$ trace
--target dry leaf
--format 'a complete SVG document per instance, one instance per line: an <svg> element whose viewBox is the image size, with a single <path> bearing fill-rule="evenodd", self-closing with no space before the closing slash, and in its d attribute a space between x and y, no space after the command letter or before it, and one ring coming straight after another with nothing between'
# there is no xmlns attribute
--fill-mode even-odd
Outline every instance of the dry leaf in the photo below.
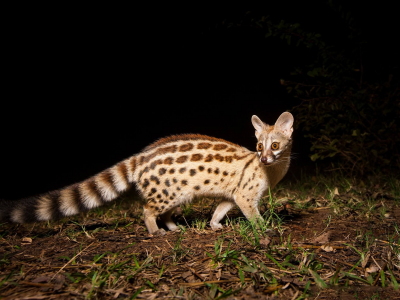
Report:
<svg viewBox="0 0 400 300"><path fill-rule="evenodd" d="M268 247L269 243L270 245L271 240L267 237L260 239L260 245L263 245L264 247Z"/></svg>
<svg viewBox="0 0 400 300"><path fill-rule="evenodd" d="M325 232L325 233L311 240L312 243L318 243L325 244L329 242L329 238L331 234L330 232Z"/></svg>
<svg viewBox="0 0 400 300"><path fill-rule="evenodd" d="M363 269L364 267L365 269L366 264L367 264L370 257L370 252L368 251L364 258L364 259L361 264Z"/></svg>
<svg viewBox="0 0 400 300"><path fill-rule="evenodd" d="M368 273L373 273L379 271L379 266L378 268L375 264L371 264L370 267L366 268L365 272L366 271Z"/></svg>
<svg viewBox="0 0 400 300"><path fill-rule="evenodd" d="M338 189L336 186L334 190L334 195L339 195Z"/></svg>
<svg viewBox="0 0 400 300"><path fill-rule="evenodd" d="M328 244L321 246L321 249L325 251L326 252L330 252L334 251L334 248Z"/></svg>

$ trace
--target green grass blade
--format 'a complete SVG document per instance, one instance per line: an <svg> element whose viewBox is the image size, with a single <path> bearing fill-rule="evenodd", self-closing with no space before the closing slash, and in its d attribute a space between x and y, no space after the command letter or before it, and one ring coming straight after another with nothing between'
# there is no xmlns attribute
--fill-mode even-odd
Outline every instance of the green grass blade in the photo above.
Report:
<svg viewBox="0 0 400 300"><path fill-rule="evenodd" d="M360 281L369 285L370 285L370 282L355 275L351 274L347 272L342 272L344 275L352 279Z"/></svg>
<svg viewBox="0 0 400 300"><path fill-rule="evenodd" d="M135 299L136 299L136 298L142 291L143 290L146 288L144 286L142 287L135 292L130 299L130 300Z"/></svg>
<svg viewBox="0 0 400 300"><path fill-rule="evenodd" d="M389 267L388 268L388 269L391 275L391 279L394 289L397 290L399 289L399 285L393 273Z"/></svg>
<svg viewBox="0 0 400 300"><path fill-rule="evenodd" d="M271 256L267 253L264 254L277 265L280 269L284 270L287 268L285 268L280 264Z"/></svg>
<svg viewBox="0 0 400 300"><path fill-rule="evenodd" d="M320 289L324 289L328 287L327 285L318 274L314 271L310 269L308 269L309 272L312 276L315 282L318 286Z"/></svg>

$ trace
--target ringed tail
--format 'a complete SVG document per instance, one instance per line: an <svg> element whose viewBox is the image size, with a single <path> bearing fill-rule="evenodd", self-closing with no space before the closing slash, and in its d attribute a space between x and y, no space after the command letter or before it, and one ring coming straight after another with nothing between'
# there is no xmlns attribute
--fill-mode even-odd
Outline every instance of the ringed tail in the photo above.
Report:
<svg viewBox="0 0 400 300"><path fill-rule="evenodd" d="M13 201L5 200L0 200L0 220L18 223L30 223L38 221L43 221L54 220L78 214L100 206L114 200L134 184L135 180L133 175L136 168L136 156L133 156L81 182L73 184L58 190L53 191L40 195Z"/></svg>

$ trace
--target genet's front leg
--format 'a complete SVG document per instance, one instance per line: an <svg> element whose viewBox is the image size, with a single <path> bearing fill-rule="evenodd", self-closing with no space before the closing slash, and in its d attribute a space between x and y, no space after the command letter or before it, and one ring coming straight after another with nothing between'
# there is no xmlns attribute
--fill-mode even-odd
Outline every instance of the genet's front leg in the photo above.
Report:
<svg viewBox="0 0 400 300"><path fill-rule="evenodd" d="M233 201L225 200L221 202L220 203L217 207L210 222L210 227L211 225L212 230L216 230L224 228L223 227L221 223L220 225L220 222L222 219L231 208L235 205Z"/></svg>

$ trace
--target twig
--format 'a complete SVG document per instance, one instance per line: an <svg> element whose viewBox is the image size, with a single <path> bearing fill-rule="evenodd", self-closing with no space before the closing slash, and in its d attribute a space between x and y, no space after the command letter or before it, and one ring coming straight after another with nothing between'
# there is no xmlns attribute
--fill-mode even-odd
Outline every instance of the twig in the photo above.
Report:
<svg viewBox="0 0 400 300"><path fill-rule="evenodd" d="M206 279L204 278L193 269L188 266L187 266L190 271L197 277L201 280L203 281Z"/></svg>
<svg viewBox="0 0 400 300"><path fill-rule="evenodd" d="M91 244L84 249L82 250L66 263L60 270L55 273L51 279L52 280L54 279L56 275L60 272L70 263L83 252L91 246L94 242L91 243Z"/></svg>
<svg viewBox="0 0 400 300"><path fill-rule="evenodd" d="M177 283L182 286L187 286L191 287L196 286L200 286L205 284L222 283L236 282L240 282L243 280L239 279L233 279L229 280L222 280L206 281L202 282L188 283ZM253 279L249 278L246 278L242 281L250 281Z"/></svg>
<svg viewBox="0 0 400 300"><path fill-rule="evenodd" d="M339 259L337 259L335 260L341 263L356 269L362 271L363 271L363 268L355 266L349 263L343 261ZM319 253L318 255L319 255L326 258L331 259L332 257L322 254Z"/></svg>
<svg viewBox="0 0 400 300"><path fill-rule="evenodd" d="M379 268L381 270L382 269L378 263L376 261L373 256L371 256L375 263Z"/></svg>
<svg viewBox="0 0 400 300"><path fill-rule="evenodd" d="M386 244L396 245L394 246L400 246L399 244L393 243L392 243L385 241L377 239L374 241L378 241Z"/></svg>
<svg viewBox="0 0 400 300"><path fill-rule="evenodd" d="M375 280L374 281L372 285L373 286L375 286L376 285L378 281L380 276L381 276L381 274L379 271L378 273ZM384 270L385 266L386 268L387 263L385 263L382 268L381 270Z"/></svg>
<svg viewBox="0 0 400 300"><path fill-rule="evenodd" d="M24 281L23 281L18 284L20 284L32 286L37 287L53 287L54 285L55 284L43 283L36 283Z"/></svg>

